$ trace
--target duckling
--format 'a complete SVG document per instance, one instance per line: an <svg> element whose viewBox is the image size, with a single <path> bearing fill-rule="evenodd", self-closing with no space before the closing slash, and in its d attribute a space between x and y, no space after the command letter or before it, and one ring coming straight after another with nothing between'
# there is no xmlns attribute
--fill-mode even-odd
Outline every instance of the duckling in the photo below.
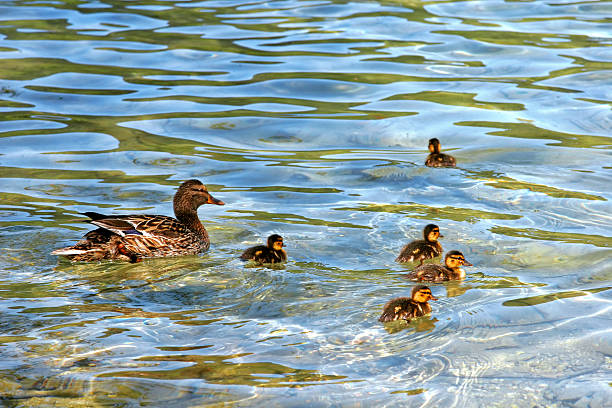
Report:
<svg viewBox="0 0 612 408"><path fill-rule="evenodd" d="M442 254L443 251L438 239L444 237L440 234L438 225L432 224L428 224L423 230L424 240L416 240L406 245L401 251L400 255L396 258L396 262L402 263L407 262L420 261L418 267L422 265L424 260L434 258Z"/></svg>
<svg viewBox="0 0 612 408"><path fill-rule="evenodd" d="M196 254L209 249L210 243L208 233L198 218L197 209L204 204L224 205L224 202L213 197L202 182L198 180L188 180L180 185L173 199L175 218L169 216L140 214L111 216L93 212L82 213L90 218L88 222L100 228L89 232L75 245L53 251L52 254L63 256L73 261L96 261L108 259L136 262L148 257L163 257Z"/></svg>
<svg viewBox="0 0 612 408"><path fill-rule="evenodd" d="M453 250L446 253L444 261L445 265L432 264L428 264L417 267L414 271L406 276L408 278L417 281L438 282L452 280L459 280L465 278L465 271L459 266L474 266L468 262L460 251Z"/></svg>
<svg viewBox="0 0 612 408"><path fill-rule="evenodd" d="M420 317L425 315L431 313L431 307L427 302L430 300L438 300L433 296L429 287L423 285L419 285L412 288L411 297L402 297L390 300L384 307L382 315L377 319L381 322L389 322L402 319L409 321L410 319Z"/></svg>
<svg viewBox="0 0 612 408"><path fill-rule="evenodd" d="M430 153L425 162L425 165L431 167L456 167L456 161L454 157L446 154L440 153L440 142L437 138L433 138L429 140L429 144L428 146Z"/></svg>
<svg viewBox="0 0 612 408"><path fill-rule="evenodd" d="M271 234L267 240L267 245L260 245L246 249L240 257L243 260L252 260L258 263L280 263L286 261L287 255L283 247L283 238L277 234Z"/></svg>

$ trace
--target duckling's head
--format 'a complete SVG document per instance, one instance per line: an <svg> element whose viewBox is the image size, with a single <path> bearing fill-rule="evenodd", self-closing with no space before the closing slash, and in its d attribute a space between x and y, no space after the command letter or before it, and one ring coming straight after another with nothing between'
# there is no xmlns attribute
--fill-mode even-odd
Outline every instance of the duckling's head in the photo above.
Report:
<svg viewBox="0 0 612 408"><path fill-rule="evenodd" d="M203 204L207 204L224 205L224 202L213 197L208 191L205 185L198 180L193 179L184 182L178 189L174 197L174 206L175 214L183 213L197 210L197 208Z"/></svg>
<svg viewBox="0 0 612 408"><path fill-rule="evenodd" d="M444 236L440 234L439 228L437 225L433 224L428 224L424 229L424 239L427 241L432 242L436 242L438 239L443 237Z"/></svg>
<svg viewBox="0 0 612 408"><path fill-rule="evenodd" d="M433 296L431 291L429 287L422 285L417 285L412 290L411 298L414 302L421 303L425 303L431 300L439 300Z"/></svg>
<svg viewBox="0 0 612 408"><path fill-rule="evenodd" d="M429 140L429 144L428 147L430 152L433 153L440 153L440 142L437 138L433 138Z"/></svg>
<svg viewBox="0 0 612 408"><path fill-rule="evenodd" d="M273 234L269 236L267 240L267 244L268 248L278 251L282 250L283 246L283 237L277 234Z"/></svg>
<svg viewBox="0 0 612 408"><path fill-rule="evenodd" d="M466 260L464 256L461 252L456 250L452 250L447 253L445 257L445 264L448 268L453 269L458 268L463 265L468 266L474 266Z"/></svg>

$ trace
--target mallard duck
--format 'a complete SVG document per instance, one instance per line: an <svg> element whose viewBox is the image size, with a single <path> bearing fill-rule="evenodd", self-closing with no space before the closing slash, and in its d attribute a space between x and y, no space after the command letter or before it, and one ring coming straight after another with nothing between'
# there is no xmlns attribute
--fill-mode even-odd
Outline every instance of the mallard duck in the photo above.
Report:
<svg viewBox="0 0 612 408"><path fill-rule="evenodd" d="M431 307L428 303L429 300L438 300L433 296L429 287L422 285L417 285L412 290L411 297L402 297L393 299L385 304L382 315L377 319L381 322L389 322L397 320L408 320L426 315L427 314L431 313Z"/></svg>
<svg viewBox="0 0 612 408"><path fill-rule="evenodd" d="M64 256L73 261L96 261L106 259L122 260L136 262L144 258L196 254L208 249L210 245L208 233L198 218L197 209L203 204L225 205L222 201L215 198L208 192L206 187L199 180L187 180L179 187L174 197L173 205L176 218L159 215L126 215L110 216L92 212L82 213L90 218L89 223L100 227L87 233L84 238L73 246L56 250L51 254Z"/></svg>
<svg viewBox="0 0 612 408"><path fill-rule="evenodd" d="M438 225L432 224L428 224L423 230L424 239L414 241L408 244L401 250L400 254L396 259L396 261L401 263L406 262L420 261L419 266L422 266L424 260L434 258L442 254L443 249L437 239L444 237L440 234Z"/></svg>
<svg viewBox="0 0 612 408"><path fill-rule="evenodd" d="M440 142L437 138L433 138L429 140L429 144L428 146L430 153L425 162L425 165L431 167L456 167L456 161L454 157L446 154L440 153Z"/></svg>
<svg viewBox="0 0 612 408"><path fill-rule="evenodd" d="M446 265L430 264L422 265L418 267L411 273L405 276L408 278L417 281L438 282L452 280L456 280L465 278L465 272L461 267L462 265L467 266L474 266L468 262L460 251L453 250L446 253L444 264Z"/></svg>
<svg viewBox="0 0 612 408"><path fill-rule="evenodd" d="M243 252L243 254L239 257L243 260L252 260L258 263L280 263L286 261L287 257L285 250L283 250L283 238L277 234L273 234L268 237L267 241L267 245L260 245L249 248Z"/></svg>

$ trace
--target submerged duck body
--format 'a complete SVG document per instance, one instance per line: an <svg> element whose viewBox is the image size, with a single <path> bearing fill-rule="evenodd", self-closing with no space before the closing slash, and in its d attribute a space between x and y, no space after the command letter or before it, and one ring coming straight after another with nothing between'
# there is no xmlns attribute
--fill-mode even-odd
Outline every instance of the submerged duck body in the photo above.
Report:
<svg viewBox="0 0 612 408"><path fill-rule="evenodd" d="M432 294L430 288L423 285L413 287L411 297L402 297L393 299L385 304L382 315L377 319L381 322L389 322L399 320L408 320L426 315L431 313L431 307L428 303L429 300L438 300Z"/></svg>
<svg viewBox="0 0 612 408"><path fill-rule="evenodd" d="M210 245L208 233L198 218L197 209L202 204L225 205L222 201L214 198L199 180L188 180L181 185L174 196L174 210L176 218L167 216L139 214L114 216L105 215L94 212L85 212L91 223L99 228L89 232L75 245L53 251L52 254L64 256L73 261L120 260L134 262L147 258L197 254L208 249Z"/></svg>
<svg viewBox="0 0 612 408"><path fill-rule="evenodd" d="M437 138L433 138L429 140L429 149L430 153L425 162L425 165L431 167L456 167L456 161L454 157L440 152L440 142Z"/></svg>
<svg viewBox="0 0 612 408"><path fill-rule="evenodd" d="M258 263L264 264L265 263L281 263L287 261L287 255L283 247L283 238L277 234L273 234L268 237L267 241L267 245L260 245L249 248L243 252L239 259L246 260L252 260Z"/></svg>
<svg viewBox="0 0 612 408"><path fill-rule="evenodd" d="M468 262L460 251L453 250L448 252L445 257L445 265L429 264L419 266L411 273L405 276L408 278L416 281L439 282L453 280L465 279L465 272L460 266L472 266L472 264Z"/></svg>
<svg viewBox="0 0 612 408"><path fill-rule="evenodd" d="M422 265L424 260L434 258L441 255L443 250L437 239L444 236L440 234L439 227L434 224L428 224L423 230L424 240L416 240L404 246L396 260L396 262L402 263L420 261L419 266Z"/></svg>

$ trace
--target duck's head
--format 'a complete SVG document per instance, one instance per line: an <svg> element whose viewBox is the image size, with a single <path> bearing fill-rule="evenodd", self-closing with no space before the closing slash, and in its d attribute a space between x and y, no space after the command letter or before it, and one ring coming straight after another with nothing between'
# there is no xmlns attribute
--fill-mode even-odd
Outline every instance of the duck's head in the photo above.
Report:
<svg viewBox="0 0 612 408"><path fill-rule="evenodd" d="M277 234L273 234L269 236L267 240L267 244L268 248L278 251L282 250L283 246L283 237Z"/></svg>
<svg viewBox="0 0 612 408"><path fill-rule="evenodd" d="M433 153L440 153L440 142L437 138L433 138L429 140L429 144L428 147L430 152Z"/></svg>
<svg viewBox="0 0 612 408"><path fill-rule="evenodd" d="M205 185L198 180L193 179L186 181L180 185L174 198L174 207L175 213L181 213L187 211L195 211L200 205L207 204L224 205L224 202L213 197L208 191Z"/></svg>
<svg viewBox="0 0 612 408"><path fill-rule="evenodd" d="M431 242L436 242L438 239L444 237L440 233L439 227L437 225L433 224L428 224L424 229L423 235L425 240Z"/></svg>
<svg viewBox="0 0 612 408"><path fill-rule="evenodd" d="M433 296L431 291L429 287L422 285L417 285L412 290L411 298L414 302L421 303L426 303L430 300L439 300Z"/></svg>
<svg viewBox="0 0 612 408"><path fill-rule="evenodd" d="M456 250L452 250L447 253L445 257L445 264L448 268L453 269L460 268L460 266L474 266L466 260L464 256L461 252Z"/></svg>

